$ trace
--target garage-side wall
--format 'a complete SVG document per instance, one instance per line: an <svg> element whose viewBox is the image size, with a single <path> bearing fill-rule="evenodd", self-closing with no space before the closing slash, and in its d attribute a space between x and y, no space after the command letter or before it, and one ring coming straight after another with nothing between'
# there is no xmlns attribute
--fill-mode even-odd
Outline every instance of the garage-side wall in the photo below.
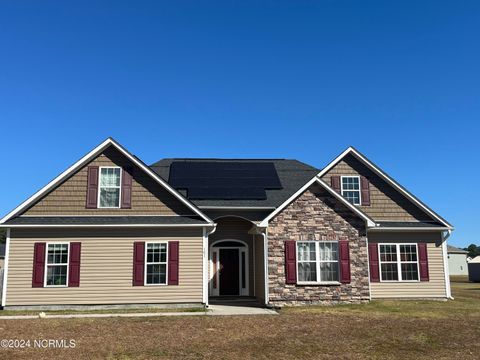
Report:
<svg viewBox="0 0 480 360"><path fill-rule="evenodd" d="M202 237L201 230L125 230L121 231L63 230L50 231L12 229L11 233L6 306L21 305L68 305L109 304L202 303ZM80 286L67 288L32 288L33 251L35 242L74 242L81 242ZM133 242L138 241L156 241L154 240L179 241L179 286L132 286L133 266Z"/></svg>
<svg viewBox="0 0 480 360"><path fill-rule="evenodd" d="M429 281L407 282L371 282L371 289L372 298L446 298L445 270L444 265L444 260L441 242L441 233L423 232L407 232L397 233L393 232L383 233L373 232L368 234L368 239L369 243L414 243L427 242L427 248L429 275Z"/></svg>

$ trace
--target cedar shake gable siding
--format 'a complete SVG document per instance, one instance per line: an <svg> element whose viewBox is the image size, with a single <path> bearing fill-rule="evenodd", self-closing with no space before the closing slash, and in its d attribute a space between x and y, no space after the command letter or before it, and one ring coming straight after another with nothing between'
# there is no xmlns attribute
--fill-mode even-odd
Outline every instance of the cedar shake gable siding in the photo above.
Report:
<svg viewBox="0 0 480 360"><path fill-rule="evenodd" d="M141 169L136 166L115 148L111 146L88 164L83 167L29 208L21 215L33 215L37 216L52 215L165 215L193 215L192 211L183 204L164 188ZM131 205L131 209L104 209L100 208L92 209L86 209L87 181L88 166L116 166L133 169L133 175Z"/></svg>
<svg viewBox="0 0 480 360"><path fill-rule="evenodd" d="M370 206L358 206L362 211L377 221L385 220L396 221L432 221L433 219L415 205L408 199L371 170L352 155L348 154L344 158L322 177L325 182L330 185L332 175L345 176L365 176L370 182Z"/></svg>
<svg viewBox="0 0 480 360"><path fill-rule="evenodd" d="M369 288L367 246L365 223L349 209L321 187L317 185L313 185L270 221L268 229L268 256L269 300L271 304L280 306L287 305L297 305L365 302L369 300ZM341 240L349 240L351 282L346 284L324 285L310 285L286 284L285 263L285 241L313 240L312 235L316 241Z"/></svg>

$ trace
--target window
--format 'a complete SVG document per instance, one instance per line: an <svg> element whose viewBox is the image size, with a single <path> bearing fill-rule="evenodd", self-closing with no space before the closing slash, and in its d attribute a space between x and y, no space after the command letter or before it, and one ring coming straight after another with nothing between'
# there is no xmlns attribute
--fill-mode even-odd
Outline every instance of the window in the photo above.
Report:
<svg viewBox="0 0 480 360"><path fill-rule="evenodd" d="M360 192L360 176L341 176L341 192L343 197L350 202L355 205L361 205Z"/></svg>
<svg viewBox="0 0 480 360"><path fill-rule="evenodd" d="M381 281L419 281L418 270L417 244L379 244L380 264Z"/></svg>
<svg viewBox="0 0 480 360"><path fill-rule="evenodd" d="M46 271L45 286L67 286L68 270L68 263L69 243L59 243L57 244L48 244L46 267Z"/></svg>
<svg viewBox="0 0 480 360"><path fill-rule="evenodd" d="M145 264L146 274L145 278L146 284L161 284L165 285L167 282L167 243L146 243L146 259Z"/></svg>
<svg viewBox="0 0 480 360"><path fill-rule="evenodd" d="M301 282L317 282L316 249L316 242L297 242L298 281Z"/></svg>
<svg viewBox="0 0 480 360"><path fill-rule="evenodd" d="M99 208L119 208L120 204L120 195L121 173L121 168L117 167L100 167L99 186Z"/></svg>
<svg viewBox="0 0 480 360"><path fill-rule="evenodd" d="M297 242L297 263L298 283L309 283L338 282L339 280L338 247L338 242L326 242L308 241L306 242Z"/></svg>

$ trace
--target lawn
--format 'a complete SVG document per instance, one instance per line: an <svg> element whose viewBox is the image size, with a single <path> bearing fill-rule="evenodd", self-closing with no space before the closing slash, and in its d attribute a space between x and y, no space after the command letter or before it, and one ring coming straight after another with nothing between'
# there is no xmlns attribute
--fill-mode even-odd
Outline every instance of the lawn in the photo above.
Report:
<svg viewBox="0 0 480 360"><path fill-rule="evenodd" d="M75 349L24 349L0 350L0 358L39 359L89 358L126 359L176 358L187 359L205 358L218 359L245 359L262 358L291 359L306 358L310 359L325 358L337 359L364 358L387 359L391 358L414 359L422 358L441 359L474 359L480 356L480 284L472 284L458 277L452 284L455 301L374 301L367 305L299 308L283 309L279 316L248 316L220 317L206 316L89 319L0 320L0 339L76 339Z"/></svg>

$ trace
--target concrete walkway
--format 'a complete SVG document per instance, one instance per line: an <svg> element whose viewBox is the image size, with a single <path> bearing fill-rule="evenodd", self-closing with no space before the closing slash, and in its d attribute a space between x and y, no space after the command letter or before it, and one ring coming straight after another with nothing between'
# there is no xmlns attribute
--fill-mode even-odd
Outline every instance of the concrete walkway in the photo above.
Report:
<svg viewBox="0 0 480 360"><path fill-rule="evenodd" d="M123 317L150 317L173 316L221 316L244 315L278 315L276 311L270 309L251 307L216 305L210 305L209 309L205 312L201 311L197 312L168 312L146 313L107 313L63 314L45 314L41 316L39 315L15 315L1 316L0 312L0 320L42 319L58 319L81 318L100 318Z"/></svg>
<svg viewBox="0 0 480 360"><path fill-rule="evenodd" d="M209 308L210 311L206 315L279 315L275 310L257 307L236 306L224 305L210 305Z"/></svg>

